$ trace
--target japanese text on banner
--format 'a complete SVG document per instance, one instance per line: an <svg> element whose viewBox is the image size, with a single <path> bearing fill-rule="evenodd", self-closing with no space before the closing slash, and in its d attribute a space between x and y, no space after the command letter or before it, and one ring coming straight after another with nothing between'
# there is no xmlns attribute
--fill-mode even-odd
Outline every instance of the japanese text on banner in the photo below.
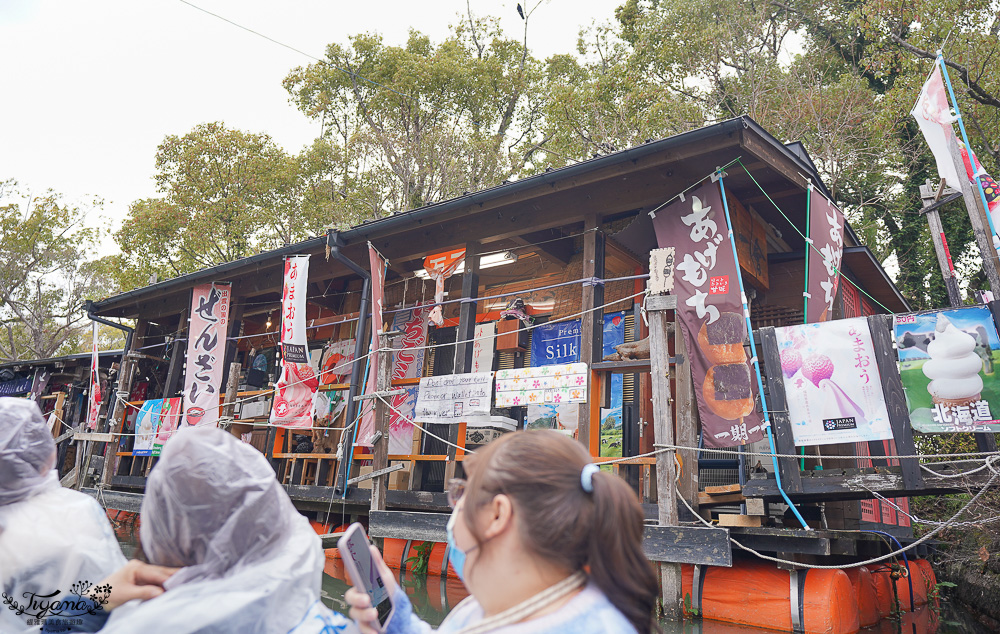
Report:
<svg viewBox="0 0 1000 634"><path fill-rule="evenodd" d="M225 355L225 344L228 328L231 284L213 283L194 286L190 315L185 377L183 426L215 425L219 418L220 391Z"/></svg>

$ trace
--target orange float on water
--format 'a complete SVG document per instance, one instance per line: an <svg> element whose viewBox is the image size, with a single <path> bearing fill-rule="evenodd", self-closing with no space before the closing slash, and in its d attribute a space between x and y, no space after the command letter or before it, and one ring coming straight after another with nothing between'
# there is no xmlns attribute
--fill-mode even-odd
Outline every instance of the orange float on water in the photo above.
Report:
<svg viewBox="0 0 1000 634"><path fill-rule="evenodd" d="M694 566L682 565L682 586L686 612L696 609L703 618L756 627L785 631L799 630L811 634L852 634L859 629L858 599L850 580L844 571L818 569L797 571L794 575L765 562L739 561L732 568L716 567L702 567L697 591L693 592Z"/></svg>
<svg viewBox="0 0 1000 634"><path fill-rule="evenodd" d="M882 617L880 612L878 600L872 575L866 566L845 569L845 572L850 580L857 596L858 600L859 624L861 628L870 627L878 623Z"/></svg>

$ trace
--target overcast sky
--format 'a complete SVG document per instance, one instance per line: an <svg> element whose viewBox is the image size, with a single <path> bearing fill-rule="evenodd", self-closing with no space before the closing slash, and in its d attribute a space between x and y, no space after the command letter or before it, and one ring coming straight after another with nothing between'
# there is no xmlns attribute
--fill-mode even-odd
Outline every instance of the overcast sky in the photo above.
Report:
<svg viewBox="0 0 1000 634"><path fill-rule="evenodd" d="M153 179L155 150L166 134L183 134L201 122L220 121L243 130L268 133L289 152L296 152L316 136L320 128L291 106L280 82L292 67L310 63L309 59L174 0L0 0L0 82L0 180L14 178L33 190L54 189L75 200L96 194L105 199L106 222L117 229L134 199L156 195ZM466 7L466 0L365 0L357 2L322 0L191 0L192 3L319 57L329 42L347 43L347 36L361 32L379 32L387 44L403 44L411 27L440 41ZM621 0L548 0L530 19L529 44L537 57L575 50L579 28L611 19ZM508 35L519 38L523 27L514 0L470 0L474 15L497 15Z"/></svg>

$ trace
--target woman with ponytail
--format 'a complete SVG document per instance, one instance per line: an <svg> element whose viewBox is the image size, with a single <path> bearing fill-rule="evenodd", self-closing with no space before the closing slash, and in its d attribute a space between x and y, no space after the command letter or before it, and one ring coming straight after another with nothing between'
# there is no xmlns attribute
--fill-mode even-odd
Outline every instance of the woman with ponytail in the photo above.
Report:
<svg viewBox="0 0 1000 634"><path fill-rule="evenodd" d="M643 515L636 496L625 482L613 474L599 471L582 445L554 431L540 430L507 434L464 460L468 480L449 483L449 501L455 509L448 523L449 561L472 595L452 610L437 633L559 633L582 634L616 632L645 634L659 631L653 616L658 591L655 571L642 552ZM404 593L393 587L397 613L388 623L387 634L433 631L429 625L416 618ZM345 596L362 632L378 632L375 612L366 593L353 588ZM391 584L393 576L373 547L373 555L384 579Z"/></svg>

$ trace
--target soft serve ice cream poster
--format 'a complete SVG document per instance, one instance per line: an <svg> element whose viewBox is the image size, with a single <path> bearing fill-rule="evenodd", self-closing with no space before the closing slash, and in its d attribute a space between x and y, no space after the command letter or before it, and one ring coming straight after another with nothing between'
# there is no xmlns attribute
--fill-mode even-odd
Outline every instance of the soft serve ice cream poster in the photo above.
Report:
<svg viewBox="0 0 1000 634"><path fill-rule="evenodd" d="M912 428L922 433L1000 432L1000 383L996 379L996 365L1000 341L990 310L982 305L940 311L896 316L895 334L900 364L900 373L907 400Z"/></svg>
<svg viewBox="0 0 1000 634"><path fill-rule="evenodd" d="M780 328L776 331L789 417L796 446L817 445L891 439L892 434L868 324L864 317Z"/></svg>

